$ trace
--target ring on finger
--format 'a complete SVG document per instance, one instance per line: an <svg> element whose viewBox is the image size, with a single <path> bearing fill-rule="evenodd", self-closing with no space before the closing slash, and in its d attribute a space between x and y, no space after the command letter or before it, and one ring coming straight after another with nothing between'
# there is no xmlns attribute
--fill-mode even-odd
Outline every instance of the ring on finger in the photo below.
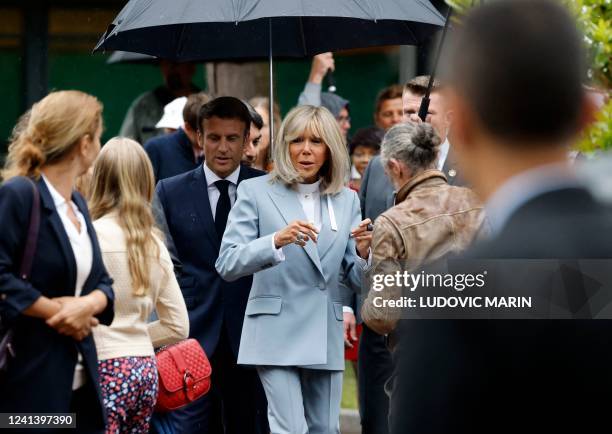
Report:
<svg viewBox="0 0 612 434"><path fill-rule="evenodd" d="M305 240L305 236L300 232L299 231L296 237L296 242L300 242Z"/></svg>

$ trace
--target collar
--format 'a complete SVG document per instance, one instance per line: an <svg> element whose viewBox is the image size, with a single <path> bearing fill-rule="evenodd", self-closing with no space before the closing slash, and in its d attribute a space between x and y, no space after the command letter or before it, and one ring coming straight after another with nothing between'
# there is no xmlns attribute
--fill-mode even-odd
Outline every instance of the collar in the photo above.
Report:
<svg viewBox="0 0 612 434"><path fill-rule="evenodd" d="M296 189L298 193L303 194L311 194L319 191L321 182L321 178L315 182L310 184L304 184L300 183L296 184Z"/></svg>
<svg viewBox="0 0 612 434"><path fill-rule="evenodd" d="M446 137L446 140L440 145L438 155L438 162L437 167L440 171L443 168L447 158L449 151L450 147L450 143Z"/></svg>
<svg viewBox="0 0 612 434"><path fill-rule="evenodd" d="M549 192L570 187L578 187L580 183L571 168L566 164L561 163L541 166L524 171L510 178L491 195L485 206L486 213L491 229L492 235L498 234L505 225L512 214L533 198Z"/></svg>
<svg viewBox="0 0 612 434"><path fill-rule="evenodd" d="M446 183L447 181L446 177L443 172L436 169L428 169L413 177L397 191L395 201L396 205L404 201L410 192L414 189L419 185L429 180L437 179Z"/></svg>
<svg viewBox="0 0 612 434"><path fill-rule="evenodd" d="M235 187L238 183L238 180L241 166L239 165L230 175L225 178L221 178L216 174L207 166L206 162L204 162L203 165L204 174L206 179L207 185L210 188L217 181L224 179L231 182Z"/></svg>
<svg viewBox="0 0 612 434"><path fill-rule="evenodd" d="M40 174L53 200L54 204L56 208L60 208L62 206L67 203L66 199L58 192L44 174Z"/></svg>

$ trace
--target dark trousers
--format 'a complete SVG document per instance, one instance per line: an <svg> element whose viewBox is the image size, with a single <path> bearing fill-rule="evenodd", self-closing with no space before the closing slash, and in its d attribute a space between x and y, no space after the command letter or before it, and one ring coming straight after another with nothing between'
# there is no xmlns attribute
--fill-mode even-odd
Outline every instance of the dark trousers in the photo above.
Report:
<svg viewBox="0 0 612 434"><path fill-rule="evenodd" d="M223 331L214 353L210 358L212 368L211 389L207 395L180 410L174 411L172 417L176 433L185 434L269 434L267 415L267 403L264 391L255 369L236 364L236 358L231 349L226 335Z"/></svg>
<svg viewBox="0 0 612 434"><path fill-rule="evenodd" d="M389 400L384 390L385 383L391 376L393 372L393 367L391 355L386 345L384 337L369 329L366 324L363 324L363 331L360 339L358 359L358 376L359 402L362 430L362 434L387 434L389 430L388 426Z"/></svg>
<svg viewBox="0 0 612 434"><path fill-rule="evenodd" d="M102 409L96 396L96 391L91 382L92 380L88 378L87 383L77 390L73 391L69 408L59 410L64 413L75 413L76 423L76 429L66 428L67 429L47 428L43 429L29 428L24 429L16 428L5 430L13 434L55 434L59 432L86 434L104 434L105 430L105 422L102 413ZM42 412L45 414L51 415L57 413L51 412ZM3 390L4 393L11 394L11 390ZM39 392L44 394L44 389Z"/></svg>
<svg viewBox="0 0 612 434"><path fill-rule="evenodd" d="M76 432L85 434L101 434L105 432L104 428L106 421L101 419L101 409L96 396L96 391L92 384L92 380L88 378L86 384L73 392L70 408L70 413L76 413Z"/></svg>

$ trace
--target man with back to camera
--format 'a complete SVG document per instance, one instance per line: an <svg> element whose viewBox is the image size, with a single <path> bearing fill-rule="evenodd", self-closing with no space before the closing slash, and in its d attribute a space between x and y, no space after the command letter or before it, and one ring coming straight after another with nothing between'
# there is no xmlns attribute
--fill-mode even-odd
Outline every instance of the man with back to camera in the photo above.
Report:
<svg viewBox="0 0 612 434"><path fill-rule="evenodd" d="M464 255L469 259L541 259L565 261L593 258L612 259L612 212L596 201L576 178L567 158L567 144L572 143L594 111L582 87L584 55L575 22L559 3L543 0L499 0L476 9L464 20L449 58L447 100L453 115L452 143L462 172L484 202L493 237ZM396 374L391 400L391 433L573 432L592 433L608 429L611 400L603 391L612 387L612 321L601 319L474 320L402 320L397 328L399 343L395 350ZM512 279L513 267L510 261L504 264L504 277ZM576 297L578 287L565 286L566 298Z"/></svg>
<svg viewBox="0 0 612 434"><path fill-rule="evenodd" d="M162 208L166 233L182 266L179 282L188 309L190 321L190 337L197 339L210 359L213 371L211 392L203 398L172 414L176 431L182 433L205 433L260 434L269 432L267 421L267 405L261 384L255 370L236 364L242 325L252 280L250 276L231 283L222 280L214 266L231 206L235 203L237 186L242 180L263 175L264 172L240 165L245 145L248 140L251 121L249 111L241 100L231 97L219 97L201 107L198 116L197 139L204 151L205 163L191 171L159 182L156 189L157 199Z"/></svg>

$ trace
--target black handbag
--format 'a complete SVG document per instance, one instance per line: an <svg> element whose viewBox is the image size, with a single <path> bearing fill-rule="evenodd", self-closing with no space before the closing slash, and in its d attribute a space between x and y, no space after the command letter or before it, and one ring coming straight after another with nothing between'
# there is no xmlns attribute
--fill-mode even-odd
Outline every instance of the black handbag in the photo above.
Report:
<svg viewBox="0 0 612 434"><path fill-rule="evenodd" d="M40 195L35 183L30 178L26 178L31 185L33 190L33 198L27 235L26 242L22 258L19 277L24 280L29 279L36 248L40 223ZM15 357L15 353L13 343L13 331L5 319L5 322L0 315L0 372L6 371L10 360Z"/></svg>

